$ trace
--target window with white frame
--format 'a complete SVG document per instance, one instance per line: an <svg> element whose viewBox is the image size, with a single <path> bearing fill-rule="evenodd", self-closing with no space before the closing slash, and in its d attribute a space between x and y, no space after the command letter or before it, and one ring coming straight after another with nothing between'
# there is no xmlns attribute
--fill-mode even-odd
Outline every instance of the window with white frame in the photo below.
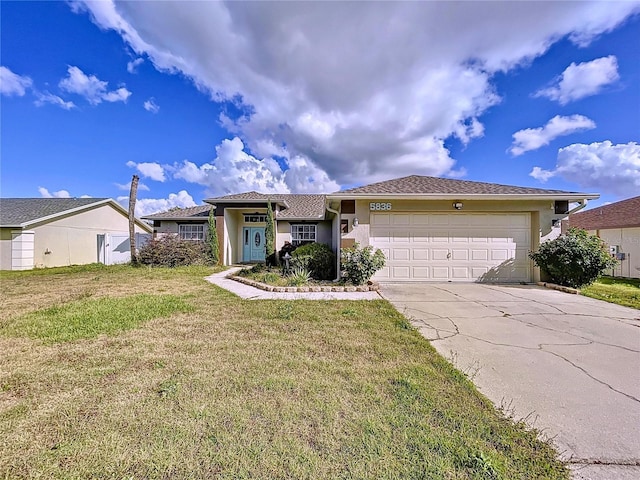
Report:
<svg viewBox="0 0 640 480"><path fill-rule="evenodd" d="M201 241L205 241L205 231L204 224L179 224L179 231L178 231L180 239L184 240Z"/></svg>
<svg viewBox="0 0 640 480"><path fill-rule="evenodd" d="M317 229L315 224L291 224L291 236L293 245L300 245L306 243L315 242Z"/></svg>

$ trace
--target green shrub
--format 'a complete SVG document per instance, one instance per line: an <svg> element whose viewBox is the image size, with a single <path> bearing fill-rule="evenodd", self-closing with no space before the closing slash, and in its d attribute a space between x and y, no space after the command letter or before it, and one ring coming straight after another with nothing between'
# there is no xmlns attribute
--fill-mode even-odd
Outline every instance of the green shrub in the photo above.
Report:
<svg viewBox="0 0 640 480"><path fill-rule="evenodd" d="M335 267L336 259L335 255L329 246L321 243L310 243L298 247L293 253L294 261L294 265L300 265L309 270L313 278L319 280L331 280L335 278ZM303 260L297 260L303 257L309 257L305 266Z"/></svg>
<svg viewBox="0 0 640 480"><path fill-rule="evenodd" d="M361 285L369 281L376 272L384 267L386 260L382 251L378 249L374 252L371 246L361 248L359 244L355 243L352 248L346 248L341 250L341 259L342 267L345 271L350 282L356 285Z"/></svg>
<svg viewBox="0 0 640 480"><path fill-rule="evenodd" d="M220 260L220 256L219 243L216 226L216 221L214 213L215 209L212 207L209 214L208 221L208 227L207 240L209 244L209 248L210 252L211 260L214 265L218 264Z"/></svg>
<svg viewBox="0 0 640 480"><path fill-rule="evenodd" d="M579 288L592 283L608 269L613 267L618 263L609 253L606 245L601 239L594 235L589 235L585 230L571 229L568 233L562 235L555 239L543 243L536 252L531 252L529 256L540 269L544 273L549 276L554 283L575 288Z"/></svg>
<svg viewBox="0 0 640 480"><path fill-rule="evenodd" d="M157 239L153 239L146 243L139 251L138 260L141 264L155 266L173 267L189 265L207 265L212 263L210 247L206 242L202 242L183 240L174 235L168 235Z"/></svg>

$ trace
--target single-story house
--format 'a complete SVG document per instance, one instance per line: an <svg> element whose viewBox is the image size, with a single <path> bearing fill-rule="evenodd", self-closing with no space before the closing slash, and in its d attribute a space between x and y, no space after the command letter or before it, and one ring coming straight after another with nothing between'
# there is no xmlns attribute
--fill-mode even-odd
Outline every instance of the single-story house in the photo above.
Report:
<svg viewBox="0 0 640 480"><path fill-rule="evenodd" d="M37 267L51 267L100 262L109 264L129 261L130 257L128 211L111 198L1 198L0 203L0 270L25 270ZM151 227L136 218L135 231L139 234L150 234Z"/></svg>
<svg viewBox="0 0 640 480"><path fill-rule="evenodd" d="M610 273L615 276L634 278L640 278L640 196L638 196L582 212L570 215L567 223L568 227L580 228L598 236L609 245L611 253L618 258L620 264Z"/></svg>
<svg viewBox="0 0 640 480"><path fill-rule="evenodd" d="M382 281L467 281L531 282L540 280L540 273L528 256L564 217L586 206L587 200L596 199L599 195L413 175L324 195L268 194L249 192L206 199L208 205L142 217L153 222L154 235L178 234L183 238L204 239L209 208L215 208L216 225L223 265L265 260L264 236L267 200L271 202L276 222L276 246L279 250L287 242L297 244L313 241L327 244L336 252L355 243L381 249L387 258L387 265L373 278Z"/></svg>

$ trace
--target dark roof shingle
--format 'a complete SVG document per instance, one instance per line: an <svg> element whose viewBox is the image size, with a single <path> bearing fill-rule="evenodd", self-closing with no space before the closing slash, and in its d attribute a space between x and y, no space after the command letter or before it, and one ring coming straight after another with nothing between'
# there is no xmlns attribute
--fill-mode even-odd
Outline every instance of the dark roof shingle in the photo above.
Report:
<svg viewBox="0 0 640 480"><path fill-rule="evenodd" d="M18 226L24 224L30 223L36 220L65 212L70 210L108 201L108 198L2 198L0 201L0 226Z"/></svg>
<svg viewBox="0 0 640 480"><path fill-rule="evenodd" d="M413 175L340 191L334 195L347 194L365 195L386 194L445 194L462 195L467 194L476 195L480 194L495 195L534 195L573 194L578 193L558 190L531 188L463 180Z"/></svg>
<svg viewBox="0 0 640 480"><path fill-rule="evenodd" d="M592 230L612 228L623 228L640 227L640 196L638 196L610 204L576 213L569 216L569 226L588 230Z"/></svg>
<svg viewBox="0 0 640 480"><path fill-rule="evenodd" d="M285 205L287 207L278 213L278 219L318 219L324 217L326 209L326 196L321 194L265 194L253 191L236 194L233 194L220 197L206 199L207 202L214 204L222 204L246 201L247 202L262 202L266 203L268 199L273 203L277 203Z"/></svg>
<svg viewBox="0 0 640 480"><path fill-rule="evenodd" d="M177 220L198 219L207 220L210 211L212 207L211 205L202 205L193 207L171 210L153 214L142 217L143 219L156 220Z"/></svg>

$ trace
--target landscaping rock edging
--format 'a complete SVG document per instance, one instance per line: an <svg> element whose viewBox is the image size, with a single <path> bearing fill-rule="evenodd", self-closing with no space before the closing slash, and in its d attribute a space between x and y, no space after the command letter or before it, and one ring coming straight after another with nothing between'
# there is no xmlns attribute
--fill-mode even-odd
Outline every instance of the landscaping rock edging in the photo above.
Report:
<svg viewBox="0 0 640 480"><path fill-rule="evenodd" d="M294 286L282 287L265 284L248 278L235 275L230 275L226 278L269 292L282 293L298 293L321 292L360 292L379 291L379 286L376 282L370 285L353 286L336 286L324 285L302 286L296 287Z"/></svg>
<svg viewBox="0 0 640 480"><path fill-rule="evenodd" d="M555 284L547 282L537 282L537 285L547 288L556 290L572 294L580 295L580 290L578 289L573 288Z"/></svg>

